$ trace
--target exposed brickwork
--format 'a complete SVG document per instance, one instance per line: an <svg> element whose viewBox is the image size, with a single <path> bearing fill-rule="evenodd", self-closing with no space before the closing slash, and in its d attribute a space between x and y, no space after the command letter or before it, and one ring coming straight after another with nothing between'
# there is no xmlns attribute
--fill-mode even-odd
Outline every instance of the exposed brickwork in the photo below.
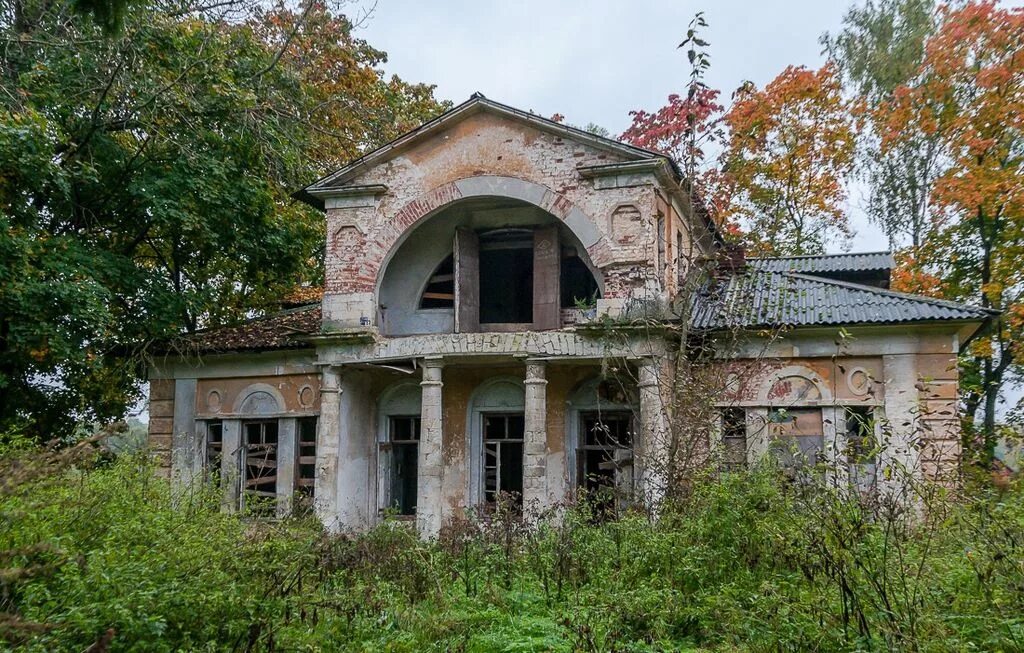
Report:
<svg viewBox="0 0 1024 653"><path fill-rule="evenodd" d="M654 229L656 196L653 176L650 184L595 190L590 180L581 179L576 167L614 162L617 156L582 143L570 141L504 117L481 112L352 179L352 185L384 185L388 189L374 205L327 209L328 242L325 265L327 294L359 296L358 309L346 302L325 302L325 323L348 324L360 317L374 317L372 293L386 260L400 239L423 218L462 197L459 180L497 178L524 180L546 191L530 201L568 224L582 214L600 237L585 245L590 258L600 269L626 260L639 267L655 265L656 250ZM611 238L613 213L627 211L622 238Z"/></svg>

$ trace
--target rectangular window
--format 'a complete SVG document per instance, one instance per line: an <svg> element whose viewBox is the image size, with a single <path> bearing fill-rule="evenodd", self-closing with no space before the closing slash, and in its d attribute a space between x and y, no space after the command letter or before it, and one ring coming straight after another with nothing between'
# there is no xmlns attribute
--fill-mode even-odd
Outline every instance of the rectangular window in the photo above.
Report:
<svg viewBox="0 0 1024 653"><path fill-rule="evenodd" d="M846 453L849 476L851 485L863 493L870 494L876 483L876 470L877 440L875 434L875 411L874 407L857 406L844 408L845 419Z"/></svg>
<svg viewBox="0 0 1024 653"><path fill-rule="evenodd" d="M822 414L820 409L795 408L793 409L774 409L769 414L769 428L772 436L771 449L783 470L791 477L795 478L800 470L813 467L820 462L824 444Z"/></svg>
<svg viewBox="0 0 1024 653"><path fill-rule="evenodd" d="M208 421L206 425L206 445L205 458L206 472L208 480L216 485L220 483L223 452L223 423L218 420L216 421Z"/></svg>
<svg viewBox="0 0 1024 653"><path fill-rule="evenodd" d="M721 411L722 427L722 462L724 471L736 471L744 469L747 463L747 446L746 411L741 408L726 408Z"/></svg>
<svg viewBox="0 0 1024 653"><path fill-rule="evenodd" d="M242 479L243 485L241 494L242 508L259 515L274 515L277 494L278 438L278 422L274 420L245 422L242 468L243 472Z"/></svg>
<svg viewBox="0 0 1024 653"><path fill-rule="evenodd" d="M418 450L421 431L421 418L417 416L395 416L388 419L388 437L385 454L389 456L390 468L390 481L388 507L403 515L412 515L416 512L418 489Z"/></svg>
<svg viewBox="0 0 1024 653"><path fill-rule="evenodd" d="M521 503L523 486L523 451L525 422L524 415L520 414L487 414L483 416L484 491L484 498L487 503L495 503L500 494L507 495L516 503Z"/></svg>
<svg viewBox="0 0 1024 653"><path fill-rule="evenodd" d="M304 417L298 419L298 459L297 490L302 497L313 498L314 494L317 433L317 417Z"/></svg>
<svg viewBox="0 0 1024 653"><path fill-rule="evenodd" d="M612 493L623 481L623 473L632 467L632 445L633 425L632 414L627 411L594 411L581 414L581 429L579 446L577 451L578 485L593 493L600 494L603 489L605 496L597 498L612 507L614 499Z"/></svg>

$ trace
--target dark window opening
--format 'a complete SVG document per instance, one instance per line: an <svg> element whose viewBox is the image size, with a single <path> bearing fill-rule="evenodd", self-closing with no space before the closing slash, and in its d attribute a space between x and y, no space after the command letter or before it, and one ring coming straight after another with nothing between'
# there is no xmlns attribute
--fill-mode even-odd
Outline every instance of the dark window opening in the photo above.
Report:
<svg viewBox="0 0 1024 653"><path fill-rule="evenodd" d="M873 407L858 406L845 408L847 466L851 485L865 495L870 495L876 483L876 462L878 445L875 434L875 411Z"/></svg>
<svg viewBox="0 0 1024 653"><path fill-rule="evenodd" d="M221 469L223 454L223 424L220 420L207 422L206 449L205 461L208 480L216 485L219 485L221 476Z"/></svg>
<svg viewBox="0 0 1024 653"><path fill-rule="evenodd" d="M304 417L298 419L298 469L297 488L300 495L309 499L314 498L317 431L317 417Z"/></svg>
<svg viewBox="0 0 1024 653"><path fill-rule="evenodd" d="M741 408L727 408L722 411L722 434L723 454L722 458L723 468L727 471L735 471L745 469L747 461L747 449L746 416L745 410Z"/></svg>
<svg viewBox="0 0 1024 653"><path fill-rule="evenodd" d="M578 484L590 492L592 497L605 508L610 509L615 505L614 492L621 479L621 472L632 465L632 414L627 411L584 412L581 416L581 428L580 441L577 453L578 465Z"/></svg>
<svg viewBox="0 0 1024 653"><path fill-rule="evenodd" d="M561 259L560 304L561 308L593 307L600 295L598 286L590 270L582 260L574 254Z"/></svg>
<svg viewBox="0 0 1024 653"><path fill-rule="evenodd" d="M454 267L454 255L449 255L437 267L429 280L421 298L420 309L447 308L453 308L455 296Z"/></svg>
<svg viewBox="0 0 1024 653"><path fill-rule="evenodd" d="M273 515L276 502L277 491L278 445L278 424L276 420L249 422L244 424L243 478L242 507L255 514L264 515Z"/></svg>
<svg viewBox="0 0 1024 653"><path fill-rule="evenodd" d="M416 512L418 488L418 450L422 419L418 416L398 416L389 418L387 445L390 449L390 481L388 507L401 515L412 515Z"/></svg>
<svg viewBox="0 0 1024 653"><path fill-rule="evenodd" d="M523 481L523 449L525 422L523 414L488 414L483 416L484 493L485 502L494 504L500 495L506 496L519 505L522 499Z"/></svg>
<svg viewBox="0 0 1024 653"><path fill-rule="evenodd" d="M534 257L532 232L517 229L494 232L481 236L479 268L480 323L531 323L533 319L533 291Z"/></svg>

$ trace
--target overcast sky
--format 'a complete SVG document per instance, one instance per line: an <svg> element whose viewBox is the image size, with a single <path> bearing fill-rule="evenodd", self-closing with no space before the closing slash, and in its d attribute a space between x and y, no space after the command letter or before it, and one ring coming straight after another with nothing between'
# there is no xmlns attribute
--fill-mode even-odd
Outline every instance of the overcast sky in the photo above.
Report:
<svg viewBox="0 0 1024 653"><path fill-rule="evenodd" d="M762 87L789 64L816 67L824 62L818 38L826 31L836 31L851 0L646 0L526 0L499 2L476 0L447 0L443 3L418 0L380 0L360 33L370 44L389 53L385 70L411 82L436 83L438 96L459 103L478 90L489 98L546 116L561 112L569 123L580 126L593 122L618 135L629 126L629 111L638 108L653 110L664 104L668 94L682 90L687 74L685 54L676 48L696 11L705 11L712 63L707 82L727 96L747 79ZM859 191L853 192L848 210L858 233L851 246L855 252L887 249L886 240L877 228L867 223L858 207ZM373 2L362 0L364 9Z"/></svg>

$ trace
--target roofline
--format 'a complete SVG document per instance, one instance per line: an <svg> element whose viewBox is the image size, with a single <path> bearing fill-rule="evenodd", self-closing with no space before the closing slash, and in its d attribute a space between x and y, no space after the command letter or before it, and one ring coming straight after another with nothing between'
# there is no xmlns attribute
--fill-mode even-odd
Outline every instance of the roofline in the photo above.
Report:
<svg viewBox="0 0 1024 653"><path fill-rule="evenodd" d="M900 292L857 283L839 280L827 277L795 272L778 272L756 271L760 274L774 274L794 277L810 281L834 285L896 298L927 303L937 306L959 310L974 311L985 314L979 316L979 320L997 316L1002 313L998 310L924 296Z"/></svg>
<svg viewBox="0 0 1024 653"><path fill-rule="evenodd" d="M620 153L642 160L660 159L667 162L675 182L682 191L684 173L678 163L671 157L663 153L629 144L568 125L486 98L482 93L477 92L464 102L407 132L386 144L353 160L341 168L322 177L292 194L293 198L324 212L325 206L321 191L331 187L337 180L366 167L393 151L397 150L416 138L447 124L461 119L486 108L504 115L524 120L547 131L587 142L599 149ZM700 218L715 240L723 244L724 239L717 225L707 211L702 198L695 192L691 209Z"/></svg>
<svg viewBox="0 0 1024 653"><path fill-rule="evenodd" d="M370 165L377 159L403 146L413 139L451 122L467 117L484 108L488 108L499 113L519 118L535 124L548 131L569 135L576 139L589 142L600 149L609 150L644 159L659 158L667 160L678 177L683 177L677 163L669 157L661 153L627 144L548 119L487 98L478 92L473 94L469 99L387 143L355 159L341 168L324 176L294 193L293 197L323 211L323 204L310 193L311 189L324 188L349 174Z"/></svg>
<svg viewBox="0 0 1024 653"><path fill-rule="evenodd" d="M891 250L877 250L879 251L863 252L835 253L817 254L812 254L785 256L773 256L747 257L751 260L784 260L801 259L824 258L848 256L866 256L885 255L892 256Z"/></svg>

